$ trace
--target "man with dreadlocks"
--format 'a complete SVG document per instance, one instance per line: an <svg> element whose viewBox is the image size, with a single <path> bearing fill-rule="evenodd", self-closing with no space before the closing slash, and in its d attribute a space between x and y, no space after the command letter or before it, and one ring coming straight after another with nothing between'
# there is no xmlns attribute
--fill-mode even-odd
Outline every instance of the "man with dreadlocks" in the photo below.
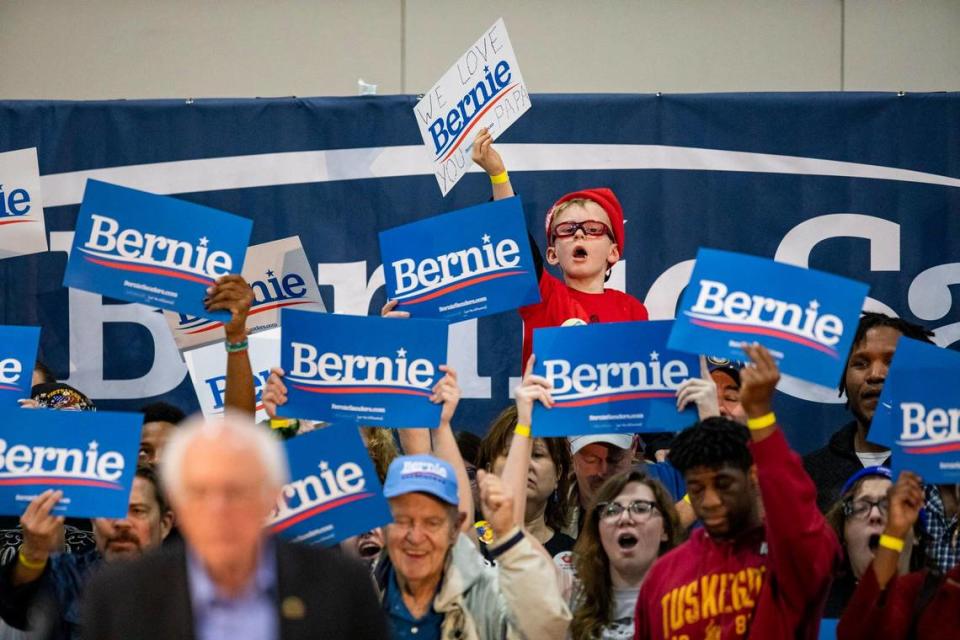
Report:
<svg viewBox="0 0 960 640"><path fill-rule="evenodd" d="M847 407L854 419L835 433L826 446L805 456L804 465L817 488L817 505L823 513L841 498L840 491L847 479L863 468L871 466L889 466L890 450L867 440L871 423L898 340L902 336L930 343L931 331L901 319L880 313L866 312L861 316L839 387L840 396L846 394Z"/></svg>
<svg viewBox="0 0 960 640"><path fill-rule="evenodd" d="M772 411L771 402L780 373L770 353L760 345L746 345L744 349L753 363L741 371L741 402L748 418L747 427L722 417L704 419L676 436L668 459L684 475L692 508L704 526L694 532L688 541L663 556L653 565L640 588L635 618L635 640L678 640L683 638L704 640L816 638L829 585L841 553L836 536L817 508L815 487L804 471L799 456L791 451Z"/></svg>

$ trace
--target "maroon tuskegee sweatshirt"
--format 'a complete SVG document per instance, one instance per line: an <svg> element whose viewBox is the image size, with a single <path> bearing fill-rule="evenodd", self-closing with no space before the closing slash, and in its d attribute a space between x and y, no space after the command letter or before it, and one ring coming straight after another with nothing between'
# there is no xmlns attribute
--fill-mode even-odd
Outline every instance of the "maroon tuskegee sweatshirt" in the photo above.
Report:
<svg viewBox="0 0 960 640"><path fill-rule="evenodd" d="M834 533L816 506L816 489L803 468L800 457L791 450L779 428L764 440L751 443L765 515L764 525L742 533L734 540L714 540L702 529L696 530L688 541L657 560L643 582L637 603L635 640L730 640L748 638L755 640L815 640L832 576L841 559L841 549Z"/></svg>

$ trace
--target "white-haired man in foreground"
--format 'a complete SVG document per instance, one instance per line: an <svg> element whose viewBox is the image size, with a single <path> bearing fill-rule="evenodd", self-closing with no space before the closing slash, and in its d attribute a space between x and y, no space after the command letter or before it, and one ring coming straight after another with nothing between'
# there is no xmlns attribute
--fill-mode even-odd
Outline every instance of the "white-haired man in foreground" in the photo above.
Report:
<svg viewBox="0 0 960 640"><path fill-rule="evenodd" d="M333 551L287 543L270 537L263 525L289 476L282 444L268 431L254 425L250 417L229 413L222 421L210 422L197 419L177 430L164 450L161 472L186 545L164 550L117 570L105 570L91 582L84 603L83 633L85 640L97 638L195 638L202 640L249 638L273 640L315 637L353 639L386 637L386 624L367 570Z"/></svg>

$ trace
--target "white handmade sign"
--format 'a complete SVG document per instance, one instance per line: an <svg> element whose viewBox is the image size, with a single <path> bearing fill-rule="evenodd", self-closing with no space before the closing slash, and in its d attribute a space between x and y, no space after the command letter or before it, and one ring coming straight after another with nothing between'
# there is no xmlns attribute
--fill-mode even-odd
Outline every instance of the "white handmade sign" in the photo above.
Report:
<svg viewBox="0 0 960 640"><path fill-rule="evenodd" d="M530 108L529 95L521 73L502 17L469 48L417 104L414 109L423 140L433 161L435 174L444 197L470 167L470 154L473 140L481 129L488 128L495 139Z"/></svg>

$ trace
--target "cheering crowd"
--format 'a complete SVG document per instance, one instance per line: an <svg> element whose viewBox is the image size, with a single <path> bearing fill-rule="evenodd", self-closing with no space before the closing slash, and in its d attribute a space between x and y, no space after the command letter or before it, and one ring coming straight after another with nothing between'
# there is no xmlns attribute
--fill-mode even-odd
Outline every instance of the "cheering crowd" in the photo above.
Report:
<svg viewBox="0 0 960 640"><path fill-rule="evenodd" d="M931 342L932 333L901 319L864 312L838 386L852 417L822 448L802 458L791 450L781 429L792 417L775 413L779 367L763 345L746 344L747 364L702 357L700 374L681 384L676 408L696 407L699 420L675 435L592 434L567 438L534 437L533 406L552 407L551 383L534 372L534 328L648 319L644 305L625 293L605 288L606 277L626 249L623 210L610 189L585 189L565 195L546 213L546 252L531 238L542 302L523 308L522 379L513 403L477 438L454 428L460 392L455 371L446 366L429 400L441 406L440 423L433 429L360 428L392 515L391 523L325 550L276 540L263 527L289 474L277 429L253 423L257 397L247 348L246 321L254 293L239 275L224 276L208 292L207 309L227 311L225 417L221 420L187 419L179 409L161 403L145 407L140 456L126 519L78 521L52 515L63 493L49 490L34 499L19 518L5 518L0 546L0 638L272 638L617 639L696 640L816 638L822 618L837 618L839 639L960 639L960 486L927 484L910 470L891 476L889 450L870 441L870 425L900 336ZM31 396L22 406L90 410L94 403L37 363ZM328 427L285 414L284 370L274 369L260 398L273 423L291 434ZM490 176L494 200L515 195L503 161L485 130L474 141L473 159ZM400 322L408 315L392 300L381 313ZM550 275L542 261L560 270L561 278Z"/></svg>

